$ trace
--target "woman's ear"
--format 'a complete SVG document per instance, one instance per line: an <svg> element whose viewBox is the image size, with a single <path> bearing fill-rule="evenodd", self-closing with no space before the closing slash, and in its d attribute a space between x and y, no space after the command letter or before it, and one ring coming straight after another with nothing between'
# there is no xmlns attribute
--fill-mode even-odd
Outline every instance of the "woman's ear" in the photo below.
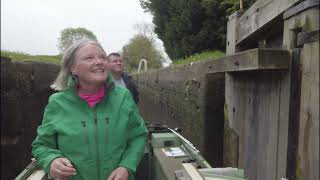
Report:
<svg viewBox="0 0 320 180"><path fill-rule="evenodd" d="M70 67L70 71L72 75L76 75L77 74L76 71L76 67L74 65Z"/></svg>

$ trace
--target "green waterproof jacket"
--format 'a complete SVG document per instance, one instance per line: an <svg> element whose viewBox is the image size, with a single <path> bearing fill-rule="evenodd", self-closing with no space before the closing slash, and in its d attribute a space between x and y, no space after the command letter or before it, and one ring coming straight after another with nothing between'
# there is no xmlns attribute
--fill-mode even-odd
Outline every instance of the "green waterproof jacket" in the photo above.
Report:
<svg viewBox="0 0 320 180"><path fill-rule="evenodd" d="M139 162L142 157L147 137L147 130L143 120L139 114L138 109L130 93L127 89L119 87L114 87L113 79L109 75L106 85L105 95L104 99L92 108L83 100L78 95L74 86L74 81L69 79L68 88L61 92L51 95L43 117L42 125L38 127L37 136L32 145L32 154L47 173L54 158L65 157L71 161L76 169L77 174L71 177L72 180L106 180L113 170L120 166L128 169L130 173L130 179L134 179L133 175Z"/></svg>

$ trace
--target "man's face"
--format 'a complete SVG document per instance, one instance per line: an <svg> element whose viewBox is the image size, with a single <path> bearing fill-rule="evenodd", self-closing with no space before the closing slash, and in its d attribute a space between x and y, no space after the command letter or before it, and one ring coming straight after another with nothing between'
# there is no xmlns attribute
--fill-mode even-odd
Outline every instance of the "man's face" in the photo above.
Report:
<svg viewBox="0 0 320 180"><path fill-rule="evenodd" d="M124 64L122 58L117 56L110 56L109 58L109 62L110 70L113 72L123 72L124 68Z"/></svg>

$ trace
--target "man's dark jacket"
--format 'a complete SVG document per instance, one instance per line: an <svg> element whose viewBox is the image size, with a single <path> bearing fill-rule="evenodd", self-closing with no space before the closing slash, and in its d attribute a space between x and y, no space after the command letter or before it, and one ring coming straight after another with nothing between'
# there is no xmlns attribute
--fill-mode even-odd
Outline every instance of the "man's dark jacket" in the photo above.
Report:
<svg viewBox="0 0 320 180"><path fill-rule="evenodd" d="M137 89L137 87L134 83L131 76L124 72L125 73L122 73L121 77L122 77L127 89L131 92L133 98L136 104L138 104L139 100L139 93Z"/></svg>

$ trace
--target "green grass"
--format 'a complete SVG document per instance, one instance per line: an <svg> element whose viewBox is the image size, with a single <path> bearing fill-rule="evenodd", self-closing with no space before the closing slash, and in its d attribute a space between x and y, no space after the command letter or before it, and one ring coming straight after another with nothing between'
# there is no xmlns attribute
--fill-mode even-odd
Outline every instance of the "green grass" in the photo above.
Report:
<svg viewBox="0 0 320 180"><path fill-rule="evenodd" d="M60 63L61 55L56 55L52 56L46 55L31 55L26 53L20 52L16 52L4 50L1 50L1 56L7 57L15 61L31 61L46 62L55 64L59 64Z"/></svg>
<svg viewBox="0 0 320 180"><path fill-rule="evenodd" d="M195 54L183 59L179 59L175 61L174 62L173 64L175 65L188 64L192 62L202 61L203 60L214 59L218 59L224 57L225 55L226 54L221 51L216 50L214 51L206 51L199 54Z"/></svg>

